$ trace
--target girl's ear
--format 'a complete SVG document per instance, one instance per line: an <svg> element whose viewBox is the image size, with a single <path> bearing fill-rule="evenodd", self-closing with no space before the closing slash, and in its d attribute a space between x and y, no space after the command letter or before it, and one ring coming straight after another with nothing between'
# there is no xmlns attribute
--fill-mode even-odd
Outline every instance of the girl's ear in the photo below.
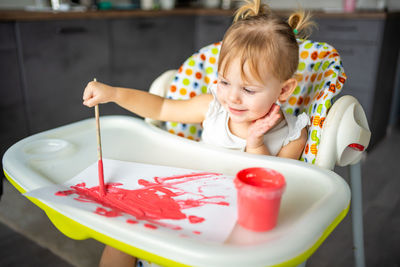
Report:
<svg viewBox="0 0 400 267"><path fill-rule="evenodd" d="M278 101L284 102L288 99L295 89L297 85L297 80L294 78L290 78L282 84L281 92L278 99L280 100Z"/></svg>

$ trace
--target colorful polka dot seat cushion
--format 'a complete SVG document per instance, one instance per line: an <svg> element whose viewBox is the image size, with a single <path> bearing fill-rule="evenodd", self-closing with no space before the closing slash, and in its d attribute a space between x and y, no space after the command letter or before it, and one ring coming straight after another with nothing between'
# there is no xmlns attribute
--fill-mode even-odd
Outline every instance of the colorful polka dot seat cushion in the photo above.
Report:
<svg viewBox="0 0 400 267"><path fill-rule="evenodd" d="M331 106L334 99L340 92L346 79L339 54L333 47L325 43L316 42L309 40L298 40L299 46L299 63L296 77L298 81L298 85L290 98L285 103L280 103L283 110L289 113L297 115L305 111L309 115L311 123L308 132L309 136L303 153L300 160L314 164L321 136L321 131L328 111ZM167 97L174 99L187 99L199 94L207 93L207 89L210 84L217 82L217 64L221 42L212 44L201 49L190 57L184 63L179 69L167 92ZM194 140L200 140L202 129L200 124L184 124L173 122L166 122L165 127L169 132Z"/></svg>

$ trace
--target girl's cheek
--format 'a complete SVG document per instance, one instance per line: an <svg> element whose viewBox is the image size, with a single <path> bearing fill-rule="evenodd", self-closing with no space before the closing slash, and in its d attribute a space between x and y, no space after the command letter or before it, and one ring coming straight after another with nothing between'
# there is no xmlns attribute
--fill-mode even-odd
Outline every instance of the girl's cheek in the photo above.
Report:
<svg viewBox="0 0 400 267"><path fill-rule="evenodd" d="M223 102L223 97L224 99L223 94L223 90L221 90L218 86L216 94L217 99L219 102Z"/></svg>
<svg viewBox="0 0 400 267"><path fill-rule="evenodd" d="M227 86L222 84L218 84L217 87L217 96L218 94L221 95L226 94L226 93L228 89L228 87Z"/></svg>

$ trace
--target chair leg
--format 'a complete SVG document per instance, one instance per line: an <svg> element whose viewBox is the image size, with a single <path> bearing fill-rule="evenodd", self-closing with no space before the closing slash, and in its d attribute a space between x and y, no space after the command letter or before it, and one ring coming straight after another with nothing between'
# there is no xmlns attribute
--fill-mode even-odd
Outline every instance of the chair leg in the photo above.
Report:
<svg viewBox="0 0 400 267"><path fill-rule="evenodd" d="M353 238L355 265L357 267L365 267L364 249L363 230L363 220L362 197L361 164L360 162L349 166L350 170L351 189L352 195L352 199L351 203L352 207L352 218Z"/></svg>

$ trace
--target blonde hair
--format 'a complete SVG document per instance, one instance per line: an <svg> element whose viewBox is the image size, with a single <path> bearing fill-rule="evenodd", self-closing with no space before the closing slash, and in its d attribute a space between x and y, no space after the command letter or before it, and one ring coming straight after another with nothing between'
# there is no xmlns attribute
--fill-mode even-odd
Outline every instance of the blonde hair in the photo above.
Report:
<svg viewBox="0 0 400 267"><path fill-rule="evenodd" d="M298 46L296 38L306 38L311 31L309 27L315 24L310 21L310 15L302 11L297 11L291 14L287 21L272 13L268 5L260 3L260 0L245 0L245 4L237 10L234 18L234 22L226 32L222 42L218 65L219 71L223 66L223 71L222 75L225 75L231 61L239 55L242 71L242 78L247 79L243 69L246 62L254 78L261 82L265 81L266 73L260 73L260 69L266 69L281 81L285 81L292 77L297 69L299 57L298 52Z"/></svg>

